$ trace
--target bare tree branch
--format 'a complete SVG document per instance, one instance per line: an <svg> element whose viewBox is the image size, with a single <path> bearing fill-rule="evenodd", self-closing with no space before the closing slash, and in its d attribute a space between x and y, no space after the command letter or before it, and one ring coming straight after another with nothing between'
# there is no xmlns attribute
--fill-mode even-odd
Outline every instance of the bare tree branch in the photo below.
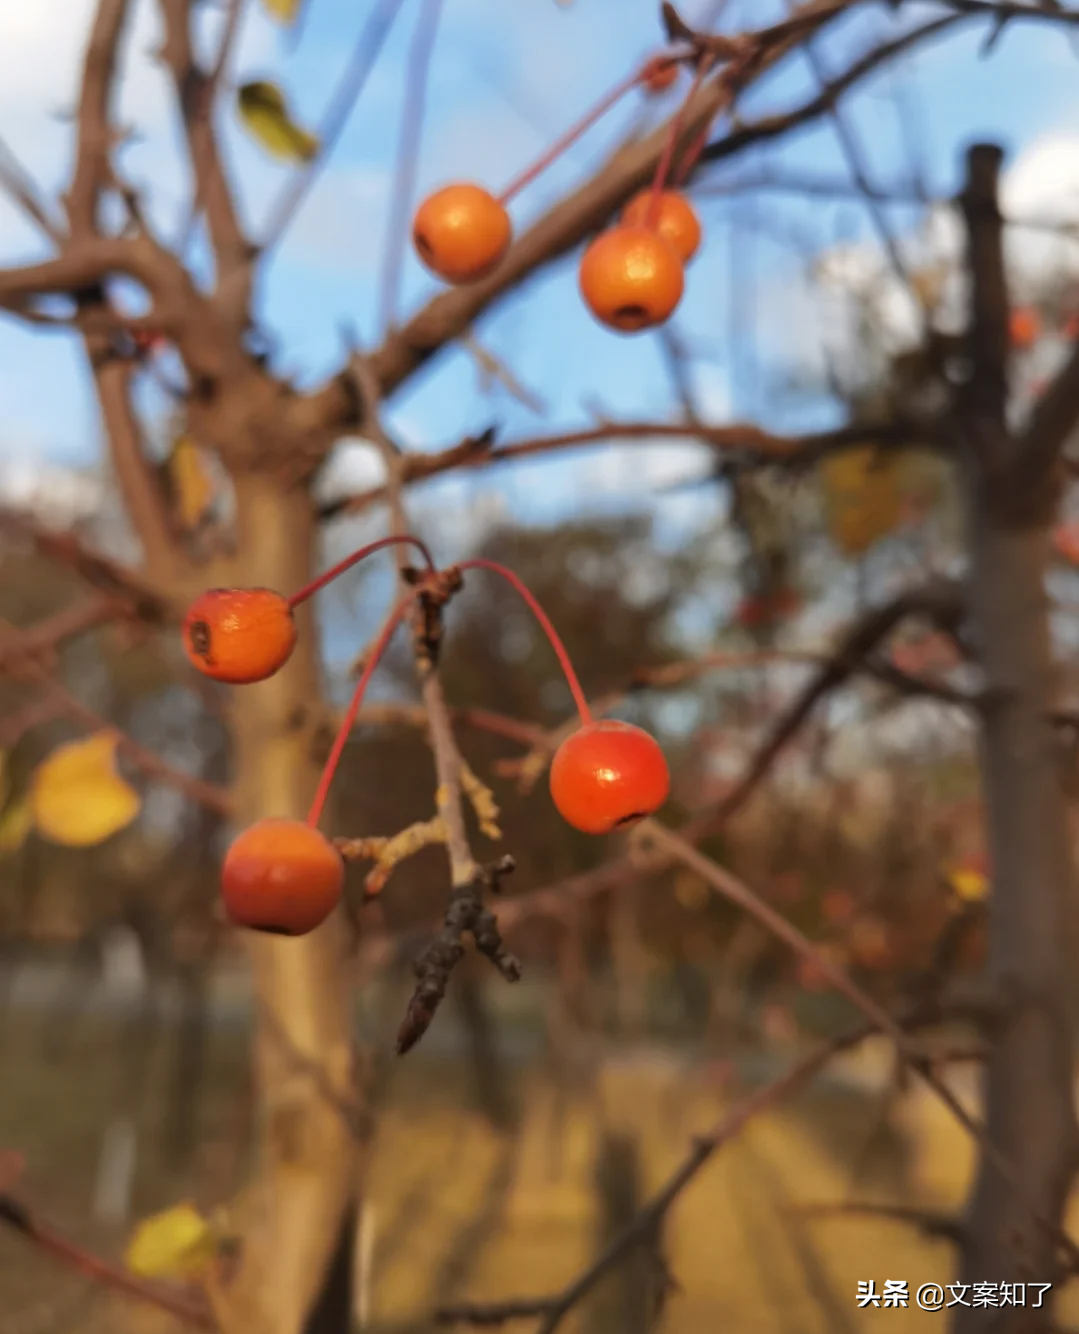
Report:
<svg viewBox="0 0 1079 1334"><path fill-rule="evenodd" d="M235 322L246 322L252 262L256 253L243 232L217 143L212 104L215 83L198 65L191 45L191 0L159 0L165 28L163 56L170 71L180 107L196 189L198 206L204 211L216 262L219 294Z"/></svg>
<svg viewBox="0 0 1079 1334"><path fill-rule="evenodd" d="M99 0L83 63L82 79L76 119L78 144L75 170L66 203L73 237L95 236L98 231L98 210L101 193L111 182L110 158L114 137L111 121L111 104L118 71L119 46L131 11L131 0Z"/></svg>
<svg viewBox="0 0 1079 1334"><path fill-rule="evenodd" d="M529 438L493 448L491 434L470 438L439 452L406 454L401 461L402 483L408 485L460 468L485 468L555 451L597 444L651 443L658 439L682 439L698 441L717 451L729 451L744 466L770 466L807 467L832 452L867 443L898 447L940 444L941 438L930 424L895 420L878 424L868 423L798 436L779 436L752 424L713 425L684 422L613 421L600 426ZM319 513L323 520L358 513L387 499L387 489L382 485L350 497L329 502Z"/></svg>
<svg viewBox="0 0 1079 1334"><path fill-rule="evenodd" d="M227 815L232 812L232 802L228 792L216 785L177 769L80 702L40 666L33 652L27 652L22 636L16 628L0 618L0 646L6 671L17 679L28 679L47 693L66 717L91 731L107 730L117 737L118 748L134 766L149 777L173 787L191 799L220 814Z"/></svg>
<svg viewBox="0 0 1079 1334"><path fill-rule="evenodd" d="M28 1206L6 1191L0 1195L0 1222L19 1234L34 1247L95 1282L127 1297L153 1306L169 1314L184 1324L195 1328L214 1330L217 1325L207 1307L141 1279L70 1241L35 1215Z"/></svg>
<svg viewBox="0 0 1079 1334"><path fill-rule="evenodd" d="M273 248L279 241L333 150L372 71L401 6L401 0L377 0L359 37L348 66L332 96L320 129L319 138L320 144L317 156L296 173L273 210L260 245L260 252L264 254Z"/></svg>
<svg viewBox="0 0 1079 1334"><path fill-rule="evenodd" d="M40 197L37 188L8 145L0 139L0 186L47 237L58 247L63 244L64 236L62 228L50 215L49 209Z"/></svg>

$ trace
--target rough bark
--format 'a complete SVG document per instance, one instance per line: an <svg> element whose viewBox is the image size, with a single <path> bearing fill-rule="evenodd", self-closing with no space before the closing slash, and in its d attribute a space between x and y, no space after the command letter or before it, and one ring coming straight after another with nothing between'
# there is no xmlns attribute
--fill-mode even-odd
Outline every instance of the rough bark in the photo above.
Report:
<svg viewBox="0 0 1079 1334"><path fill-rule="evenodd" d="M982 1161L968 1206L961 1258L961 1283L1058 1282L1062 1274L1056 1246L1042 1223L1060 1224L1076 1167L1079 1142L1073 1100L1075 1024L1073 973L1076 941L1076 908L1064 803L1047 703L1052 697L1052 664L1045 579L1052 497L1048 480L1031 477L1031 461L1008 433L1005 417L1008 308L996 197L1001 152L987 145L972 148L963 203L968 225L972 296L971 375L959 405L959 421L969 450L971 618L987 688L980 747L989 849L993 870L987 978L1000 1010L990 1033L985 1082L985 1119L991 1142L1015 1168L1030 1203L1023 1203L990 1162ZM1025 1306L979 1308L953 1307L954 1334L1031 1334L1049 1329L1050 1312Z"/></svg>
<svg viewBox="0 0 1079 1334"><path fill-rule="evenodd" d="M357 1103L344 920L338 914L310 935L295 940L249 935L247 945L260 1009L256 1050L258 1082L262 1097L260 1135L261 1171L242 1273L226 1302L237 1334L300 1334L318 1303L344 1231L350 1228L359 1167L359 1145L353 1115ZM286 667L268 681L236 691L233 705L238 822L242 825L267 816L305 816L318 776L318 648L309 603L300 612L300 642ZM282 491L274 478L254 476L237 480L238 518L247 582L288 590L302 586L312 568L315 531L306 490Z"/></svg>

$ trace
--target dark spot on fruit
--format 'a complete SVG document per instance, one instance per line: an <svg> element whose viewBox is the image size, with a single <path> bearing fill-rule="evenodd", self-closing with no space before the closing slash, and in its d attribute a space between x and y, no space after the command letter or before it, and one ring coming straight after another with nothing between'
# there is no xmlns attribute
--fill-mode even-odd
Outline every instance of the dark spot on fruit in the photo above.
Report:
<svg viewBox="0 0 1079 1334"><path fill-rule="evenodd" d="M210 627L206 621L199 621L193 622L189 629L189 634L192 647L195 653L209 662L210 661L211 637Z"/></svg>
<svg viewBox="0 0 1079 1334"><path fill-rule="evenodd" d="M271 924L260 925L257 929L267 934L283 936L291 936L295 933L289 928L284 926Z"/></svg>
<svg viewBox="0 0 1079 1334"><path fill-rule="evenodd" d="M649 313L646 308L638 304L628 304L618 308L614 313L615 320L624 327L631 328L641 327L649 321Z"/></svg>
<svg viewBox="0 0 1079 1334"><path fill-rule="evenodd" d="M618 819L615 824L614 828L623 828L631 826L646 818L646 812L636 812L624 816Z"/></svg>
<svg viewBox="0 0 1079 1334"><path fill-rule="evenodd" d="M433 260L434 256L433 248L423 232L417 231L414 235L414 240L416 248L420 255L424 260L429 262Z"/></svg>

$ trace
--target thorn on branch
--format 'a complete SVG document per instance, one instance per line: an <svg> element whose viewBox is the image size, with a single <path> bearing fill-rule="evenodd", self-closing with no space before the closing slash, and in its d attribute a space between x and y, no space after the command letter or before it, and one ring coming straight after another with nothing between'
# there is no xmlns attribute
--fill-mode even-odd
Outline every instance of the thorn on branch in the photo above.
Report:
<svg viewBox="0 0 1079 1334"><path fill-rule="evenodd" d="M401 1056L411 1049L426 1032L445 994L451 973L464 954L464 935L470 934L478 950L491 961L508 982L517 982L521 975L521 964L505 949L495 916L484 904L484 891L499 893L501 878L514 870L515 860L507 854L497 862L481 868L472 881L454 888L439 937L416 959L413 966L417 984L397 1036L397 1052Z"/></svg>
<svg viewBox="0 0 1079 1334"><path fill-rule="evenodd" d="M746 55L749 43L744 37L733 37L700 32L691 27L680 15L674 5L665 1L661 6L661 18L669 43L683 43L692 47L697 61L706 56L713 60L726 61Z"/></svg>

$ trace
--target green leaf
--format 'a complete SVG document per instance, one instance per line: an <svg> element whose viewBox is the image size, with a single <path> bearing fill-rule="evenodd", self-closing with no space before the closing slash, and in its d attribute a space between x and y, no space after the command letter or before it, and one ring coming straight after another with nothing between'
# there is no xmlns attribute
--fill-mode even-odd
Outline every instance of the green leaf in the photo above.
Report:
<svg viewBox="0 0 1079 1334"><path fill-rule="evenodd" d="M315 135L297 125L291 118L285 96L275 84L267 81L255 81L243 85L238 92L238 108L242 120L248 130L268 152L288 162L306 162L312 160L319 152L319 140Z"/></svg>

